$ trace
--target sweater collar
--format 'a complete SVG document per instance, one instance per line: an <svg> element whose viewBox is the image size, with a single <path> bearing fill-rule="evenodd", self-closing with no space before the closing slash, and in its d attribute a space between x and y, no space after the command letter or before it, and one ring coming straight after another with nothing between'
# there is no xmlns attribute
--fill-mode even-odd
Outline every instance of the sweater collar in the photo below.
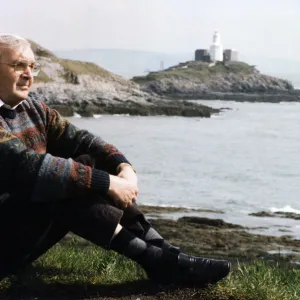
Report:
<svg viewBox="0 0 300 300"><path fill-rule="evenodd" d="M26 104L27 107L30 108L30 106L27 100L25 99L26 100L22 100L20 103L10 109L15 109L16 108L23 103ZM0 106L1 108L4 104L5 106L5 104L1 99L0 97Z"/></svg>

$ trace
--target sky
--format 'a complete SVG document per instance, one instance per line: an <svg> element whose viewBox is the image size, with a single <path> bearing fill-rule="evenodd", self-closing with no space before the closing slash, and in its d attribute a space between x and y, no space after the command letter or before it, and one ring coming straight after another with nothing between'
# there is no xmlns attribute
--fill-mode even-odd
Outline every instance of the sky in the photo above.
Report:
<svg viewBox="0 0 300 300"><path fill-rule="evenodd" d="M288 58L292 60L300 61L300 0L180 0L62 0L0 0L1 9L0 14L0 31L14 33L31 39L51 50L84 49L123 49L142 50L172 53L192 52L198 48L208 48L211 43L214 30L219 29L224 48L234 48L241 53L276 58Z"/></svg>

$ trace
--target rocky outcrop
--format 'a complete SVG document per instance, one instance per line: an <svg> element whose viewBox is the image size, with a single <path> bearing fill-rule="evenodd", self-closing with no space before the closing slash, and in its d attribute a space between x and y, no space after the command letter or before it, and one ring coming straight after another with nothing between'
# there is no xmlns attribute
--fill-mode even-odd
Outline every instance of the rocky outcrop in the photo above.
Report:
<svg viewBox="0 0 300 300"><path fill-rule="evenodd" d="M235 224L228 223L221 219L213 219L202 217L194 217L186 216L178 219L178 222L189 223L198 228L206 228L206 226L221 228L225 228L230 229L228 228L242 229L243 227L239 225Z"/></svg>
<svg viewBox="0 0 300 300"><path fill-rule="evenodd" d="M259 211L261 212L252 213L248 214L251 216L262 217L270 217L287 218L296 220L300 220L300 214L295 213L291 212L284 212L278 211L273 213L264 211Z"/></svg>
<svg viewBox="0 0 300 300"><path fill-rule="evenodd" d="M293 86L289 81L261 74L255 67L242 62L236 62L211 64L193 61L191 62L183 63L163 71L158 72L154 72L142 77L134 77L133 81L140 84L143 91L156 93L158 95L171 98L190 99L216 99L225 100L270 102L291 101L300 101L300 91L295 90Z"/></svg>
<svg viewBox="0 0 300 300"><path fill-rule="evenodd" d="M75 112L85 116L90 116L94 114L121 114L144 115L171 115L192 116L209 117L211 114L220 111L206 106L187 102L171 102L156 94L141 90L139 84L116 75L92 63L62 59L58 58L52 53L37 44L32 42L32 47L35 53L37 60L42 64L42 69L33 86L32 92L36 94L42 95L46 103L60 111L63 115L68 116L73 115Z"/></svg>

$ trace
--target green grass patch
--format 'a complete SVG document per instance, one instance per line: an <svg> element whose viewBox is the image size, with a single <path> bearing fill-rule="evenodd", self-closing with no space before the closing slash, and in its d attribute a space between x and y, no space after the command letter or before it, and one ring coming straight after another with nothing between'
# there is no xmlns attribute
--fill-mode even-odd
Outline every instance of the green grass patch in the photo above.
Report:
<svg viewBox="0 0 300 300"><path fill-rule="evenodd" d="M54 58L55 56L51 51L45 48L44 48L37 43L31 40L27 40L30 42L31 46L31 48L36 56L45 57L47 57Z"/></svg>
<svg viewBox="0 0 300 300"><path fill-rule="evenodd" d="M132 80L138 83L145 83L151 81L159 80L165 78L172 78L177 79L181 78L192 79L197 79L203 81L211 77L219 74L223 75L230 74L236 74L240 73L245 74L249 74L254 73L255 67L243 62L230 62L225 64L220 62L213 65L206 63L197 62L191 61L162 71L156 72L152 72L145 76L141 76L133 77Z"/></svg>
<svg viewBox="0 0 300 300"><path fill-rule="evenodd" d="M93 63L66 59L62 59L56 58L54 61L58 62L64 68L65 72L69 72L74 74L75 75L86 75L84 74L90 75L94 75L103 77L108 78L112 77L112 73L104 69Z"/></svg>
<svg viewBox="0 0 300 300"><path fill-rule="evenodd" d="M43 83L48 83L54 81L42 70L41 69L38 75L39 76L34 77L34 82L38 83L42 82Z"/></svg>
<svg viewBox="0 0 300 300"><path fill-rule="evenodd" d="M77 75L83 75L100 76L104 78L111 79L113 76L113 74L94 63L74 60L66 59L62 59L57 57L50 51L33 41L29 40L32 49L36 57L42 57L51 58L52 62L60 64L64 69L64 73L63 77L67 83L78 84L80 83ZM35 79L36 82L45 82L45 83L53 81L46 73L41 70L39 74Z"/></svg>
<svg viewBox="0 0 300 300"><path fill-rule="evenodd" d="M144 271L133 262L111 251L104 250L89 243L83 242L75 237L64 241L54 247L32 265L19 274L5 279L0 282L0 297L6 298L10 295L22 295L22 300L24 296L48 299L53 296L56 300L68 296L70 300L75 297L115 297L109 299L129 299L133 296L143 295L142 299L159 299L172 299L234 300L293 300L300 299L300 269L284 263L270 263L261 261L244 264L235 264L229 277L220 283L204 290L195 288L191 289L184 289L172 286L168 288L153 284L147 280Z"/></svg>
<svg viewBox="0 0 300 300"><path fill-rule="evenodd" d="M260 261L250 264L237 265L227 280L219 285L218 290L229 297L231 296L237 299L254 300L264 299L269 300L293 300L300 299L300 288L299 284L300 276L300 268L293 268L292 266L285 263L269 263Z"/></svg>

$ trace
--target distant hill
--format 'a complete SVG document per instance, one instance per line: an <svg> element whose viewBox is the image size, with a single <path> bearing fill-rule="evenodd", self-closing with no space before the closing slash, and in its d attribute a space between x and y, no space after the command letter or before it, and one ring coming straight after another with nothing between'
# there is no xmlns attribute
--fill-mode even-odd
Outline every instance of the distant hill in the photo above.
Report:
<svg viewBox="0 0 300 300"><path fill-rule="evenodd" d="M163 53L147 51L112 49L86 49L82 50L55 51L55 54L62 58L66 58L93 62L116 74L120 75L126 78L130 78L137 76L146 75L148 72L159 71L161 67L161 62L163 62L163 67L168 68L183 62L189 61L193 59L194 55L193 50L189 53ZM262 73L286 79L290 81L298 88L300 87L300 61L294 61L287 58L283 59L269 58L258 56L240 54L240 59L252 65L256 65L257 67Z"/></svg>
<svg viewBox="0 0 300 300"><path fill-rule="evenodd" d="M62 114L66 116L73 115L75 112L85 116L91 116L95 114L120 114L143 115L172 115L189 116L208 117L219 110L202 105L194 103L178 101L168 101L157 95L151 94L141 90L139 85L130 80L124 78L109 71L94 63L83 60L74 60L61 58L56 55L35 42L31 41L31 45L37 59L40 63L42 68L39 74L35 79L30 96L35 97L41 97L49 105L57 109Z"/></svg>
<svg viewBox="0 0 300 300"><path fill-rule="evenodd" d="M155 52L140 51L132 50L110 49L88 49L84 50L55 51L56 55L63 58L88 61L93 62L116 74L120 75L126 78L131 78L140 75L145 75L151 71L159 71L162 63L164 69L165 68L193 59L193 53L172 54Z"/></svg>

